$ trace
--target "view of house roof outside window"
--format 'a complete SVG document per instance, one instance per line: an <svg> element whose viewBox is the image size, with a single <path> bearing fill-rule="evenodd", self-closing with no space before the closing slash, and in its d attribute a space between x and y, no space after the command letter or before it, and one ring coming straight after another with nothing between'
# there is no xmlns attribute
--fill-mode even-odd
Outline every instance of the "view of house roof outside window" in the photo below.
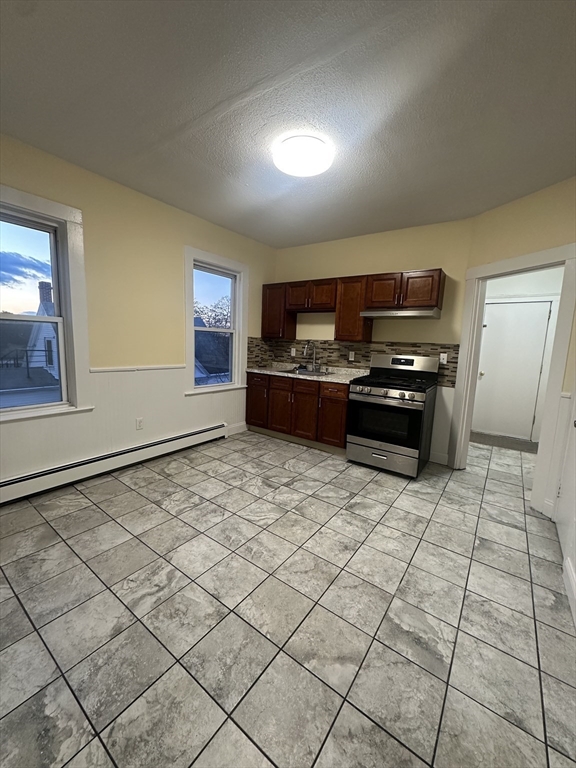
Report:
<svg viewBox="0 0 576 768"><path fill-rule="evenodd" d="M233 349L234 345L233 309L235 277L213 272L208 269L195 268L193 272L194 288L195 368L195 386L203 386L230 383L232 379Z"/></svg>
<svg viewBox="0 0 576 768"><path fill-rule="evenodd" d="M54 304L51 241L49 232L9 222L1 221L0 229L0 408L20 407L62 401L62 395L58 342L58 323L24 321L10 318L19 315L41 317L55 317L56 313Z"/></svg>

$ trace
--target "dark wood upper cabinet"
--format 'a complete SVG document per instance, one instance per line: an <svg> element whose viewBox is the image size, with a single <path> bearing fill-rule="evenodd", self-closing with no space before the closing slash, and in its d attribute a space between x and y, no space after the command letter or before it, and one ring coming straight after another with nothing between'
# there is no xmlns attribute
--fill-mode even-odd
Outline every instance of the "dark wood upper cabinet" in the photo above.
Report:
<svg viewBox="0 0 576 768"><path fill-rule="evenodd" d="M337 279L337 299L335 325L335 340L350 341L370 341L372 330L372 319L360 317L360 312L365 308L367 276L355 276Z"/></svg>
<svg viewBox="0 0 576 768"><path fill-rule="evenodd" d="M402 273L402 281L400 307L404 308L420 308L433 307L442 308L443 297L445 282L445 273L440 269L425 270L406 272Z"/></svg>
<svg viewBox="0 0 576 768"><path fill-rule="evenodd" d="M268 427L268 395L269 377L265 375L248 373L247 378L246 421L248 425L264 428Z"/></svg>
<svg viewBox="0 0 576 768"><path fill-rule="evenodd" d="M366 300L365 305L366 309L373 308L393 308L398 306L400 299L402 287L402 272L384 274L370 275L367 278Z"/></svg>
<svg viewBox="0 0 576 768"><path fill-rule="evenodd" d="M286 284L286 310L293 312L320 311L334 311L336 306L336 278L328 278L310 281L302 281Z"/></svg>
<svg viewBox="0 0 576 768"><path fill-rule="evenodd" d="M295 314L288 312L286 308L286 283L263 285L262 292L262 337L264 338L292 340L296 338L296 318Z"/></svg>

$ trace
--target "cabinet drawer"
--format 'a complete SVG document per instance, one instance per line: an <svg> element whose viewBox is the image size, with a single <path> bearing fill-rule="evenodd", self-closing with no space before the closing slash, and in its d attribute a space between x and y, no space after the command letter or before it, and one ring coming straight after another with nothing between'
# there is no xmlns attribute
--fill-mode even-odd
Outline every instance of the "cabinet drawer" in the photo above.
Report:
<svg viewBox="0 0 576 768"><path fill-rule="evenodd" d="M339 384L324 382L320 382L320 396L323 397L335 399L348 399L348 394L349 386L345 384Z"/></svg>
<svg viewBox="0 0 576 768"><path fill-rule="evenodd" d="M293 390L292 389L292 379L278 376L270 375L270 389L289 391Z"/></svg>
<svg viewBox="0 0 576 768"><path fill-rule="evenodd" d="M319 382L315 381L307 380L304 379L300 380L293 380L293 392L299 392L303 393L318 394L319 386Z"/></svg>
<svg viewBox="0 0 576 768"><path fill-rule="evenodd" d="M247 385L250 386L254 385L259 386L268 386L269 376L265 374L247 373Z"/></svg>

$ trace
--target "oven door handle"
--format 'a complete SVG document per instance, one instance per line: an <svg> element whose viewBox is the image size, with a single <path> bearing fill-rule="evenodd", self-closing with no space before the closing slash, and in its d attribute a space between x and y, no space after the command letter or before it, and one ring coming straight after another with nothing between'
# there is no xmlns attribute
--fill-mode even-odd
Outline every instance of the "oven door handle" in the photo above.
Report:
<svg viewBox="0 0 576 768"><path fill-rule="evenodd" d="M424 403L417 401L402 400L377 396L365 395L352 393L348 396L350 400L371 403L376 405L380 404L389 405L400 408L419 410L424 410Z"/></svg>

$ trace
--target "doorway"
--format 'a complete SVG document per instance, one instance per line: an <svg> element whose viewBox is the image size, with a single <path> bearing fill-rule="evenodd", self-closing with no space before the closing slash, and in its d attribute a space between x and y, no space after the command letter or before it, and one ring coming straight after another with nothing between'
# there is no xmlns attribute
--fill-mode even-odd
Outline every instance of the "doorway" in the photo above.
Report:
<svg viewBox="0 0 576 768"><path fill-rule="evenodd" d="M486 281L486 293L480 345L480 354L470 438L473 442L532 453L537 453L562 283L564 267L560 266L492 279Z"/></svg>

